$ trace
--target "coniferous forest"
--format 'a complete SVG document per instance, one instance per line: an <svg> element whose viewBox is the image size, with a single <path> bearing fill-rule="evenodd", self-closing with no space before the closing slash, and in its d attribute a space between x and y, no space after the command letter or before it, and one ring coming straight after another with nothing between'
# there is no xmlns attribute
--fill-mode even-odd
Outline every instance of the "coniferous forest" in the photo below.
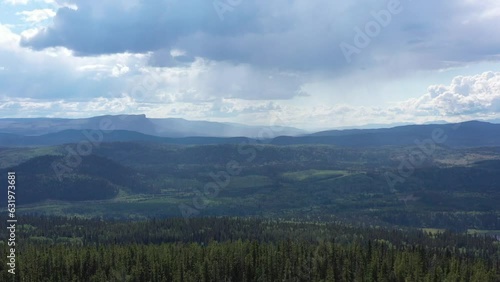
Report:
<svg viewBox="0 0 500 282"><path fill-rule="evenodd" d="M500 281L500 245L493 237L445 232L426 232L414 229L394 229L358 226L354 224L254 219L226 218L159 219L131 222L112 220L38 216L33 215L20 217L18 222L26 222L18 227L16 251L18 262L15 277L6 272L7 259L4 255L0 259L0 275L1 281L172 281L437 281ZM1 244L2 252L7 253L8 244ZM6 229L5 222L0 227Z"/></svg>

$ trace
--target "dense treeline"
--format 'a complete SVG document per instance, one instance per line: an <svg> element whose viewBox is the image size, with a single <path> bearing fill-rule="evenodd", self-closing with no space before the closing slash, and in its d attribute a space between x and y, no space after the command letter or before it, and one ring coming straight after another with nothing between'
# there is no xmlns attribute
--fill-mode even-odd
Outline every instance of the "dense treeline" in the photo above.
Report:
<svg viewBox="0 0 500 282"><path fill-rule="evenodd" d="M98 247L54 246L27 244L19 254L22 259L18 271L18 281L189 281L437 281L476 281L481 282L498 281L499 276L493 267L483 260L466 258L441 250L426 250L420 247L410 247L402 249L396 249L384 243L374 242L366 248L356 244L345 246L338 245L333 242L324 242L314 245L301 242L284 241L277 243L258 243L254 241L234 241L221 243L213 242L205 246L197 244L128 245L124 246L108 245ZM3 269L4 276L9 276Z"/></svg>
<svg viewBox="0 0 500 282"><path fill-rule="evenodd" d="M418 208L397 210L390 212L378 212L374 213L385 222L397 225L417 227L429 226L449 229L464 232L469 229L500 230L500 217L497 212L445 212L423 211L418 209Z"/></svg>
<svg viewBox="0 0 500 282"><path fill-rule="evenodd" d="M352 281L500 281L500 246L494 238L444 232L432 235L416 230L402 230L354 226L338 223L318 223L229 218L195 218L188 221L181 219L154 219L137 222L127 222L111 220L34 216L19 218L16 252L18 260L15 281ZM6 255L1 255L0 260L0 280L13 279L6 269ZM8 251L5 243L1 247L4 254ZM5 230L5 223L0 223L0 228Z"/></svg>

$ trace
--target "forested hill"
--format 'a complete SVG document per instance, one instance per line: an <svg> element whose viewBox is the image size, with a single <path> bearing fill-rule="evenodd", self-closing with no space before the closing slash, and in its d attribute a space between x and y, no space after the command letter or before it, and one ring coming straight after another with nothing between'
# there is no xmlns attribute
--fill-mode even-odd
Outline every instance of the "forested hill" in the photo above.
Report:
<svg viewBox="0 0 500 282"><path fill-rule="evenodd" d="M108 159L95 155L91 155L84 158L73 168L69 167L61 167L55 164L63 165L61 156L50 155L33 158L17 166L9 168L9 171L15 171L18 179L17 186L21 188L17 192L17 204L28 204L47 200L76 201L101 200L114 198L118 193L120 189L128 191L138 188L138 183L140 183L140 178L134 170L127 168ZM146 192L148 187L142 186L141 191ZM71 161L77 162L78 158Z"/></svg>

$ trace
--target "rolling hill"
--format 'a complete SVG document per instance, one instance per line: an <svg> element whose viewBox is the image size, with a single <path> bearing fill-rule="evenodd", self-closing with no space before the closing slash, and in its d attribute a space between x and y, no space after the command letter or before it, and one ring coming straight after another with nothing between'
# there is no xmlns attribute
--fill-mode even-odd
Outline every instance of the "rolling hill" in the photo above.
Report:
<svg viewBox="0 0 500 282"><path fill-rule="evenodd" d="M199 215L260 216L286 218L318 218L328 215L364 222L434 228L473 229L500 229L499 211L500 191L500 147L482 148L438 148L430 160L415 168L413 172L391 187L387 180L388 173L399 174L398 167L413 147L353 148L343 148L336 146L314 145L283 146L261 145L254 146L255 151L238 151L238 145L225 144L213 145L174 145L154 143L104 143L71 171L63 175L61 182L53 168L54 162L64 162L65 154L38 156L1 170L0 175L5 178L6 171L15 171L18 178L16 197L19 205L19 212L113 217L182 216L182 207L189 207ZM0 152L9 160L9 152L19 155L19 149ZM211 185L219 185L220 189L206 190ZM54 148L51 152L61 152Z"/></svg>

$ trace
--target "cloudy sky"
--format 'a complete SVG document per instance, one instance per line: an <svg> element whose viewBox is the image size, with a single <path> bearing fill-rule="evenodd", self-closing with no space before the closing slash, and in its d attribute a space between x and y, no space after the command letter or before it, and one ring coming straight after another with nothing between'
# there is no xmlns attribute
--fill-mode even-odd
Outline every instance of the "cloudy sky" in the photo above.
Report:
<svg viewBox="0 0 500 282"><path fill-rule="evenodd" d="M82 1L34 0L0 0L0 117L85 117L106 114L144 113L149 117L169 117L265 125L277 118L289 125L307 129L407 122L451 121L500 118L500 5L497 0L453 0L449 1L371 0L332 1L272 0L89 0Z"/></svg>

